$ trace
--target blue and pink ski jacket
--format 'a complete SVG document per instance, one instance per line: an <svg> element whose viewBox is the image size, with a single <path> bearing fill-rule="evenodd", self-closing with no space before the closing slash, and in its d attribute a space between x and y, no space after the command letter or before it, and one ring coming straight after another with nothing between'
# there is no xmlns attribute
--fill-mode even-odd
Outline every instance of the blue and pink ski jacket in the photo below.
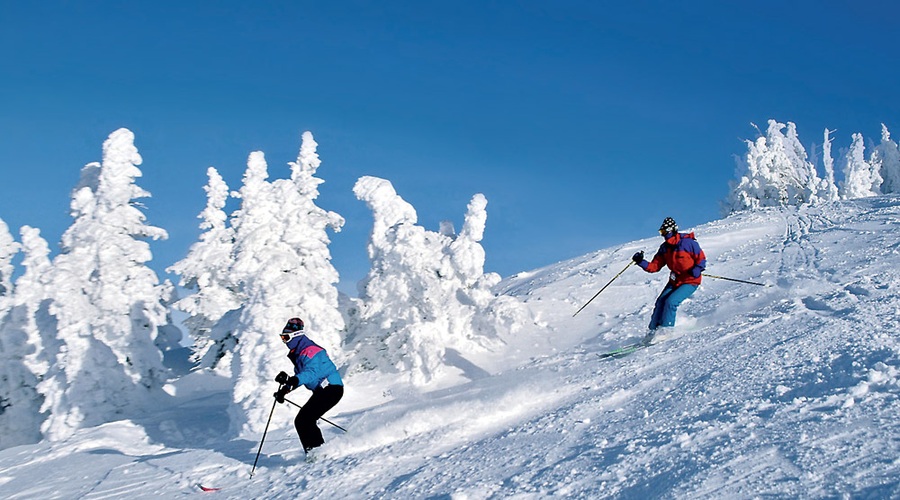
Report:
<svg viewBox="0 0 900 500"><path fill-rule="evenodd" d="M300 384L311 390L328 385L344 385L335 365L328 356L325 350L303 334L290 340L287 345L290 350L287 356L294 365L295 374ZM327 384L322 383L327 380Z"/></svg>
<svg viewBox="0 0 900 500"><path fill-rule="evenodd" d="M652 273L657 272L666 266L671 270L670 281L673 285L678 286L682 284L699 285L701 281L701 274L706 266L706 257L695 238L694 233L681 234L676 232L666 239L651 261L644 260L638 264L644 270Z"/></svg>

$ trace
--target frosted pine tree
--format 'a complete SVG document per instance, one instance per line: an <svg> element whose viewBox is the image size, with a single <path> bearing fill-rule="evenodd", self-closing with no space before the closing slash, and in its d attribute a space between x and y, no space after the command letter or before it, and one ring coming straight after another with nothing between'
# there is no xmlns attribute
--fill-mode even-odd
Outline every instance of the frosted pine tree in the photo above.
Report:
<svg viewBox="0 0 900 500"><path fill-rule="evenodd" d="M897 143L891 140L889 131L886 125L882 124L882 128L881 143L874 148L870 160L873 170L877 171L882 179L880 187L880 193L885 194L896 193L900 192L900 150Z"/></svg>
<svg viewBox="0 0 900 500"><path fill-rule="evenodd" d="M134 136L128 129L118 129L103 143L103 164L93 163L84 166L81 182L74 192L71 206L74 222L63 235L61 253L53 260L51 313L57 318L59 338L64 345L58 352L38 390L46 397L44 408L51 413L42 429L49 438L63 438L79 427L99 424L121 416L128 410L139 411L146 398L165 381L166 374L160 352L154 344L158 328L166 321L166 311L162 304L169 287L159 284L158 276L145 264L152 258L147 239L166 238L166 231L145 224L145 217L135 200L150 195L135 184L142 160L134 144Z"/></svg>
<svg viewBox="0 0 900 500"><path fill-rule="evenodd" d="M354 192L358 199L365 202L373 213L373 228L368 246L371 270L359 286L363 305L360 309L358 330L351 337L360 356L356 367L408 374L414 382L426 383L441 364L446 341L442 338L448 327L441 332L442 302L431 297L440 287L440 278L449 275L453 270L442 266L442 234L427 232L423 227L416 225L417 215L414 208L397 194L389 181L373 177L361 177L354 186Z"/></svg>
<svg viewBox="0 0 900 500"><path fill-rule="evenodd" d="M40 229L24 226L20 230L23 257L22 264L24 271L16 280L13 307L10 313L8 325L25 333L31 346L30 352L25 358L26 364L33 373L41 376L48 370L52 353L58 352L59 343L56 337L56 319L49 314L51 286L52 266L49 256L50 252L48 244L40 234Z"/></svg>
<svg viewBox="0 0 900 500"><path fill-rule="evenodd" d="M793 188L793 205L811 204L817 201L820 182L814 164L810 161L807 153L798 136L796 125L792 122L787 122L787 131L784 138L784 150L790 166L788 169L789 183ZM769 124L770 129L775 121L771 120Z"/></svg>
<svg viewBox="0 0 900 500"><path fill-rule="evenodd" d="M0 371L4 372L0 380L0 444L0 448L22 444L38 442L41 438L41 424L45 416L39 411L44 397L37 392L38 378L48 371L48 352L59 350L55 340L55 322L48 312L47 287L46 281L50 266L48 245L36 229L24 225L21 231L24 272L16 281L10 309L0 328Z"/></svg>
<svg viewBox="0 0 900 500"><path fill-rule="evenodd" d="M312 134L303 133L302 145L296 162L291 163L291 180L280 179L270 183L264 156L258 152L251 154L240 192L235 194L243 201L233 218L235 237L233 274L240 280L243 305L236 320L238 340L231 369L235 383L230 415L234 432L260 432L265 423L274 387L273 377L280 371L291 371L286 349L278 335L288 319L295 316L303 318L310 337L327 350L337 364L343 358L339 332L345 327L338 308L336 283L340 277L330 262L328 229L339 231L344 221L340 216L317 207L314 202L318 195L318 186L322 181L314 176L320 164Z"/></svg>
<svg viewBox="0 0 900 500"><path fill-rule="evenodd" d="M461 335L478 344L488 347L493 345L490 340L513 334L524 325L533 321L531 315L519 300L509 296L499 295L493 292L493 287L501 281L501 277L496 273L484 273L485 251L481 244L486 226L487 216L487 199L480 193L473 196L467 207L467 211L462 229L445 250L445 259L449 258L461 284L456 294L464 306L456 320L461 323L458 329Z"/></svg>
<svg viewBox="0 0 900 500"><path fill-rule="evenodd" d="M826 128L824 131L823 144L823 164L825 175L820 182L819 195L821 200L828 202L839 200L839 194L834 175L834 162L831 150L832 148L832 141L831 134L834 132Z"/></svg>
<svg viewBox="0 0 900 500"><path fill-rule="evenodd" d="M232 272L233 259L234 231L227 224L227 215L224 210L229 194L228 187L216 169L211 167L207 170L208 182L204 189L207 195L207 205L198 217L202 220L200 227L203 231L198 242L192 245L186 257L168 269L181 277L180 285L192 290L191 294L175 303L173 307L187 313L189 317L183 322L194 339L195 358L201 368L217 368L221 360L230 373L230 355L236 343L234 333L228 328L214 328L227 312L238 309L241 304L238 284Z"/></svg>
<svg viewBox="0 0 900 500"><path fill-rule="evenodd" d="M747 141L748 153L737 161L737 181L732 183L732 191L724 203L725 212L773 206L799 205L815 201L819 182L813 164L808 161L807 154L798 138L795 125L789 121L787 125L769 119L767 133L754 141ZM786 136L782 131L786 126L788 130Z"/></svg>
<svg viewBox="0 0 900 500"><path fill-rule="evenodd" d="M852 136L853 140L849 149L844 152L843 161L844 182L841 186L841 197L847 199L874 196L880 194L880 187L882 180L877 168L865 160L865 146L862 134L857 133Z"/></svg>
<svg viewBox="0 0 900 500"><path fill-rule="evenodd" d="M304 132L298 158L289 164L291 168L291 180L276 180L273 184L277 196L283 196L284 203L278 215L284 230L283 240L294 252L299 264L293 272L289 274L290 281L283 291L293 296L285 305L296 308L313 331L317 342L327 347L333 360L339 364L343 361L341 332L346 328L338 304L338 291L336 286L340 279L339 274L331 263L329 230L339 232L346 221L336 213L320 208L314 204L319 195L318 185L325 181L314 176L321 163L317 151L317 144L310 132Z"/></svg>
<svg viewBox="0 0 900 500"><path fill-rule="evenodd" d="M413 384L426 384L445 369L447 350L451 348L464 352L488 348L501 333L498 329L501 309L506 317L520 321L524 316L509 313L517 309L513 304L494 297L489 288L500 280L496 274L483 275L484 251L480 244L486 219L485 198L479 194L472 198L461 235L455 235L449 224L442 224L440 232L431 232L416 224L417 215L413 207L398 195L389 181L373 177L362 177L354 187L354 193L372 209L374 221L368 249L372 268L360 286L359 322L350 338L357 351L359 368L406 374ZM503 306L492 312L492 306Z"/></svg>
<svg viewBox="0 0 900 500"><path fill-rule="evenodd" d="M0 219L0 449L22 444L37 442L40 438L38 416L39 398L35 389L38 380L27 367L24 360L28 352L28 339L24 333L12 327L10 321L14 304L12 277L14 267L11 260L19 253L20 245L14 241L5 222Z"/></svg>
<svg viewBox="0 0 900 500"><path fill-rule="evenodd" d="M12 289L12 277L14 269L12 261L14 257L19 251L20 248L10 233L8 225L0 218L0 317L6 312L8 304L6 301L11 297Z"/></svg>

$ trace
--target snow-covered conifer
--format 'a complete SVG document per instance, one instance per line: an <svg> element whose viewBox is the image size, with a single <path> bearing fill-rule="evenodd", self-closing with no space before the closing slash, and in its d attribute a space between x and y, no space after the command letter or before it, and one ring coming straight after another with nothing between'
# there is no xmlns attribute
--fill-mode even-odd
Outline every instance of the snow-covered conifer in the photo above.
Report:
<svg viewBox="0 0 900 500"><path fill-rule="evenodd" d="M291 281L284 291L296 296L296 306L291 300L285 304L289 307L296 307L313 329L317 342L329 347L330 356L337 364L343 360L340 332L346 328L338 304L338 291L336 287L341 277L331 262L329 229L338 233L346 222L339 214L319 208L314 202L319 196L318 185L325 181L314 177L321 163L317 151L317 144L309 131L303 133L301 148L296 161L291 163L291 180L275 180L273 187L284 201L279 217L285 229L284 240L287 245L294 249L300 264L290 275Z"/></svg>
<svg viewBox="0 0 900 500"><path fill-rule="evenodd" d="M160 352L154 344L158 329L166 320L166 311L162 303L167 288L160 285L157 275L146 264L152 257L147 240L167 237L165 230L145 224L145 217L135 200L150 195L135 184L142 160L134 144L134 135L128 129L118 129L103 143L103 164L93 163L84 166L81 182L74 192L71 206L74 222L63 235L61 253L53 260L51 313L57 318L59 338L65 346L56 353L47 376L38 387L46 398L44 409L51 412L42 429L49 438L64 438L78 427L98 424L121 415L128 408L140 409L140 403L164 382L166 373Z"/></svg>
<svg viewBox="0 0 900 500"><path fill-rule="evenodd" d="M14 257L19 251L20 248L10 233L8 225L0 218L0 301L11 297L12 287L12 277L14 269L12 261ZM0 318L5 311L3 302L0 302Z"/></svg>
<svg viewBox="0 0 900 500"><path fill-rule="evenodd" d="M446 252L463 286L457 291L457 297L466 297L460 302L471 307L464 307L465 314L460 314L457 318L465 318L468 323L460 326L465 335L477 342L514 333L527 323L532 321L531 315L520 301L510 296L498 295L493 292L492 288L502 280L498 273L484 273L485 251L480 243L483 238L487 219L487 200L483 194L479 193L473 196L468 206L462 231L450 244Z"/></svg>
<svg viewBox="0 0 900 500"><path fill-rule="evenodd" d="M54 341L55 323L48 312L47 287L46 281L50 266L48 245L35 228L24 226L21 230L24 273L16 281L10 309L0 328L0 370L3 374L0 378L0 406L5 407L0 413L0 448L39 441L41 437L41 424L44 418L40 411L43 398L37 391L38 380L48 369L48 350L59 349Z"/></svg>
<svg viewBox="0 0 900 500"><path fill-rule="evenodd" d="M809 159L808 155L799 138L794 122L788 122L784 143L784 151L787 157L790 168L788 168L789 184L793 185L795 205L815 203L818 197L818 189L820 182L814 165ZM769 124L772 128L774 120Z"/></svg>
<svg viewBox="0 0 900 500"><path fill-rule="evenodd" d="M13 306L6 326L25 332L32 349L25 361L30 370L37 375L41 375L48 370L51 357L47 354L48 350L54 351L58 350L56 335L56 320L49 314L50 284L52 266L49 256L50 252L48 243L40 234L40 229L24 226L20 230L23 257L22 264L24 271L16 280Z"/></svg>
<svg viewBox="0 0 900 500"><path fill-rule="evenodd" d="M881 143L874 148L870 159L873 169L879 173L882 180L880 187L880 193L885 194L896 193L900 192L900 150L897 143L890 138L890 133L886 125L882 124L882 128Z"/></svg>
<svg viewBox="0 0 900 500"><path fill-rule="evenodd" d="M767 133L754 141L746 141L749 150L743 158L738 159L737 170L737 181L732 183L732 191L723 204L726 212L772 206L799 205L816 201L819 182L814 166L808 159L805 149L800 142L794 124L790 122L786 125L769 119ZM781 133L787 126L787 134Z"/></svg>
<svg viewBox="0 0 900 500"><path fill-rule="evenodd" d="M832 202L839 199L839 194L834 175L834 160L832 154L832 139L831 134L834 132L826 128L824 131L823 144L823 164L825 175L820 181L819 196L822 201L828 202Z"/></svg>
<svg viewBox="0 0 900 500"><path fill-rule="evenodd" d="M37 405L39 401L35 388L37 379L25 364L24 359L28 351L27 337L20 331L10 327L10 317L14 302L12 281L13 267L12 260L20 250L20 245L14 241L5 222L0 219L0 449L22 444L35 442L40 439Z"/></svg>
<svg viewBox="0 0 900 500"><path fill-rule="evenodd" d="M841 187L842 198L847 199L858 198L879 195L882 180L878 169L865 160L865 147L863 137L860 133L855 133L850 148L844 152L843 161L844 182Z"/></svg>
<svg viewBox="0 0 900 500"><path fill-rule="evenodd" d="M259 432L265 422L270 401L272 378L281 370L290 368L285 348L278 335L287 320L295 316L303 318L311 337L326 349L338 364L342 358L340 331L344 328L343 318L339 311L336 284L340 278L330 261L328 229L339 231L344 221L338 214L318 208L314 202L318 195L318 186L322 181L314 176L320 164L312 134L305 132L297 161L291 164L292 178L268 182L267 164L261 152L251 153L241 189L235 196L241 199L241 207L234 215L232 225L235 231L233 272L241 287L242 307L235 317L238 340L232 367L235 384L230 415L233 430Z"/></svg>
<svg viewBox="0 0 900 500"><path fill-rule="evenodd" d="M207 195L207 205L198 217L202 220L200 228L204 230L197 242L192 245L186 257L167 269L179 275L181 279L180 284L194 292L175 303L174 307L190 315L183 322L193 338L195 358L201 368L216 368L221 360L229 356L236 342L232 332L227 328L213 328L228 311L237 310L241 304L238 284L232 273L233 258L234 232L227 224L227 215L224 210L229 196L228 186L216 169L211 167L207 169L208 182L204 189Z"/></svg>
<svg viewBox="0 0 900 500"><path fill-rule="evenodd" d="M373 211L374 224L368 247L371 269L361 284L359 323L350 338L357 351L359 368L405 373L414 384L426 384L444 368L446 350L452 347L464 352L489 347L493 339L504 333L493 327L503 324L493 319L514 317L515 301L496 300L489 288L500 280L495 273L483 274L484 251L480 244L486 219L486 199L479 193L472 198L461 235L453 234L449 224L442 224L440 232L431 232L416 224L417 215L413 207L398 195L389 181L374 177L361 177L354 187L354 194ZM492 319L479 322L475 318L481 315Z"/></svg>

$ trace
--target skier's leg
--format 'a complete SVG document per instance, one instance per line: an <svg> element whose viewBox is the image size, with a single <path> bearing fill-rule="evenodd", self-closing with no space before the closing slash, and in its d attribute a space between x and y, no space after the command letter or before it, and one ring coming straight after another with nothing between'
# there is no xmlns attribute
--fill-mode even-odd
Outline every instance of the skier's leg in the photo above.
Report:
<svg viewBox="0 0 900 500"><path fill-rule="evenodd" d="M325 413L334 407L341 399L343 395L343 386L339 385L330 385L319 390L321 398L318 402L318 414L317 419L322 417Z"/></svg>
<svg viewBox="0 0 900 500"><path fill-rule="evenodd" d="M324 388L319 388L314 391L312 396L298 413L295 419L295 426L305 451L317 447L324 443L324 439L316 421L326 412L336 405L343 395L343 387L339 385L331 385Z"/></svg>
<svg viewBox="0 0 900 500"><path fill-rule="evenodd" d="M648 327L651 331L657 329L662 323L664 308L668 297L673 292L674 288L671 284L667 284L662 291L656 300L655 304Z"/></svg>
<svg viewBox="0 0 900 500"><path fill-rule="evenodd" d="M318 390L314 392L305 405L301 408L296 417L294 423L304 450L307 451L324 443L324 440L316 422L318 418L316 414L317 404L320 398Z"/></svg>
<svg viewBox="0 0 900 500"><path fill-rule="evenodd" d="M677 309L682 302L688 298L697 290L698 286L696 285L682 284L671 291L667 296L662 304L660 317L659 326L664 327L671 327L675 326L676 315Z"/></svg>

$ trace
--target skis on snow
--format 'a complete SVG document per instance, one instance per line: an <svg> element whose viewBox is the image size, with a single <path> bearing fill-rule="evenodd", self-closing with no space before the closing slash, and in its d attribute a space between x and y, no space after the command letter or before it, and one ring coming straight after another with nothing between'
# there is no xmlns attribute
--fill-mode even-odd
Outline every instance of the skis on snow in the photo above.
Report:
<svg viewBox="0 0 900 500"><path fill-rule="evenodd" d="M600 359L620 358L628 355L636 351L652 345L643 341L633 343L608 352L599 354Z"/></svg>
<svg viewBox="0 0 900 500"><path fill-rule="evenodd" d="M660 335L655 333L646 336L640 341L632 343L611 351L599 354L600 359L621 358L641 349L662 343L673 338L669 333Z"/></svg>

